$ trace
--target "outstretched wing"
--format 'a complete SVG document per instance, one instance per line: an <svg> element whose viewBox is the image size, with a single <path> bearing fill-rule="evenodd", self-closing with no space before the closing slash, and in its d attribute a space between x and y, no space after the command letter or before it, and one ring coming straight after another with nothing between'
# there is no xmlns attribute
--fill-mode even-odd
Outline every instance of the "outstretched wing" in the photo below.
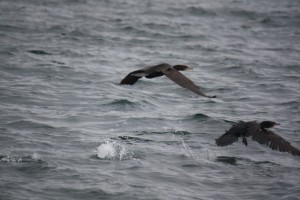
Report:
<svg viewBox="0 0 300 200"><path fill-rule="evenodd" d="M120 85L124 85L122 84L128 85L132 85L136 83L134 82L136 82L141 78L146 75L145 72L145 70L141 69L131 72L126 76L125 76L120 83Z"/></svg>
<svg viewBox="0 0 300 200"><path fill-rule="evenodd" d="M217 96L209 96L204 94L197 85L196 85L189 79L184 75L175 69L171 68L162 71L167 77L179 85L185 88L190 90L195 93L202 96L211 98L215 98Z"/></svg>
<svg viewBox="0 0 300 200"><path fill-rule="evenodd" d="M125 78L121 80L120 84L123 84L132 85L145 75L145 71L143 70L137 70L135 71L134 71L128 74Z"/></svg>
<svg viewBox="0 0 300 200"><path fill-rule="evenodd" d="M238 137L236 137L236 135L232 132L230 130L228 131L227 132L217 139L216 140L216 145L221 146L226 146L238 141Z"/></svg>
<svg viewBox="0 0 300 200"><path fill-rule="evenodd" d="M227 132L217 139L216 140L216 145L221 146L226 146L238 141L238 137L237 137L229 131Z"/></svg>
<svg viewBox="0 0 300 200"><path fill-rule="evenodd" d="M121 84L133 85L136 82L141 78L145 76L147 78L153 78L161 76L163 76L162 70L165 70L172 67L170 65L166 63L161 63L163 64L160 64L152 66L148 66L143 68L129 73L120 83Z"/></svg>
<svg viewBox="0 0 300 200"><path fill-rule="evenodd" d="M252 138L255 142L256 141L261 144L268 146L274 150L276 150L282 152L287 152L295 156L300 156L300 150L292 146L289 142L285 140L280 136L276 134L270 130L262 129L260 129L260 130L253 134Z"/></svg>
<svg viewBox="0 0 300 200"><path fill-rule="evenodd" d="M244 125L244 124L245 123L241 122L237 124L232 126L229 131L225 131L227 132L221 136L217 139L216 140L216 145L221 146L226 146L238 141L238 136L240 136L240 132L243 131Z"/></svg>

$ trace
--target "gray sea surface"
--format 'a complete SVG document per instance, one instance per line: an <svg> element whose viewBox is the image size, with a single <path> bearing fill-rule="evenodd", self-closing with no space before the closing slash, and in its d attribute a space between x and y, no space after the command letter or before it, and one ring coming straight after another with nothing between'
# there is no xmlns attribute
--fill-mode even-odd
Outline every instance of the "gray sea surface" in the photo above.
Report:
<svg viewBox="0 0 300 200"><path fill-rule="evenodd" d="M282 124L272 130L300 149L300 0L294 0L120 0L0 0L0 200L28 199L41 200L64 199L91 199L166 200L235 199L292 200L300 199L300 158L289 154L275 151L250 139L246 148L241 141L226 147L215 146L215 140L239 120L252 121L272 120ZM120 80L130 72L143 67L166 62L172 64L186 64L194 69L183 73L198 85L209 95L217 95L216 99L201 97L175 84L166 77L151 79L142 78L134 86L119 85Z"/></svg>

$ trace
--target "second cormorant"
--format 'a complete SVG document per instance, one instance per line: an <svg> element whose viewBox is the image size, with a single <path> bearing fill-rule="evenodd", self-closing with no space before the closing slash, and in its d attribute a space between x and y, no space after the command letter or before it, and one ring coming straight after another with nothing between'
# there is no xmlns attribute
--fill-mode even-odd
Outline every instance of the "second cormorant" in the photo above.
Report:
<svg viewBox="0 0 300 200"><path fill-rule="evenodd" d="M240 122L232 126L229 131L228 131L216 140L216 144L219 146L226 146L238 141L238 138L241 137L243 142L247 147L248 143L245 137L252 137L252 140L270 147L271 149L276 150L282 152L287 152L295 156L300 156L300 150L293 146L287 141L280 136L267 129L279 124L272 121L264 121L260 123L254 121L246 122L240 121Z"/></svg>

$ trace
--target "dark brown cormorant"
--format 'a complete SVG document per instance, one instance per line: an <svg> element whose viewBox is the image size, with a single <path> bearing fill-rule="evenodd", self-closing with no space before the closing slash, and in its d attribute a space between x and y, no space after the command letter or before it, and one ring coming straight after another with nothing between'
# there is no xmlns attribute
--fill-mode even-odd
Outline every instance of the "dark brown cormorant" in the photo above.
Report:
<svg viewBox="0 0 300 200"><path fill-rule="evenodd" d="M242 137L242 142L247 146L247 142L246 137L252 136L253 140L261 144L268 146L274 150L277 150L281 152L287 152L295 156L300 156L300 150L294 147L288 142L281 137L267 128L271 128L278 124L275 122L269 121L265 121L258 123L255 121L245 122L241 121L231 127L229 131L228 131L215 141L218 146L226 146L238 141L238 137Z"/></svg>
<svg viewBox="0 0 300 200"><path fill-rule="evenodd" d="M183 65L178 65L172 66L166 63L163 63L158 65L146 67L132 72L127 75L120 83L121 84L133 85L136 82L142 77L151 78L159 77L164 75L179 85L190 90L195 93L199 95L211 98L215 98L217 96L209 96L200 91L200 88L196 85L189 79L181 73L178 71L183 71L191 69L190 67Z"/></svg>

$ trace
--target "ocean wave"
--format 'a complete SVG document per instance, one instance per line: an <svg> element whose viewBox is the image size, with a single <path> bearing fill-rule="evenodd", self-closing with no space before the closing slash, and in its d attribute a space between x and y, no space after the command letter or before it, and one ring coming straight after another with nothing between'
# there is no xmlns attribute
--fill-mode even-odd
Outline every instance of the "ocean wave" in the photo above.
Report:
<svg viewBox="0 0 300 200"><path fill-rule="evenodd" d="M133 111L137 109L139 109L138 110L142 108L142 104L138 102L134 102L126 99L116 99L102 105L106 107L104 108L107 110L112 110Z"/></svg>
<svg viewBox="0 0 300 200"><path fill-rule="evenodd" d="M220 162L232 165L237 165L237 160L239 160L235 157L229 156L218 156L217 158L216 156L216 161L219 162Z"/></svg>
<svg viewBox="0 0 300 200"><path fill-rule="evenodd" d="M0 162L4 162L5 164L5 162L22 163L39 163L44 162L37 153L33 153L32 155L22 156L16 156L4 155L0 155Z"/></svg>
<svg viewBox="0 0 300 200"><path fill-rule="evenodd" d="M200 6L189 6L191 7L187 7L186 10L188 13L193 15L200 16L216 16L216 15L215 11L207 9L208 8L204 8Z"/></svg>
<svg viewBox="0 0 300 200"><path fill-rule="evenodd" d="M18 129L27 129L31 130L32 128L37 129L52 129L56 128L52 126L47 124L31 121L25 120L24 120L20 120L18 121L9 123L8 126Z"/></svg>
<svg viewBox="0 0 300 200"><path fill-rule="evenodd" d="M146 143L153 142L153 140L143 138L132 136L117 136L119 137L111 138L112 139L117 140L121 140L125 141L125 142L130 144L137 143Z"/></svg>
<svg viewBox="0 0 300 200"><path fill-rule="evenodd" d="M120 100L115 100L109 103L105 104L106 105L111 106L109 105L113 106L117 105L118 107L118 105L123 106L132 106L136 105L136 103L126 99L118 99Z"/></svg>
<svg viewBox="0 0 300 200"><path fill-rule="evenodd" d="M193 134L193 133L186 131L168 130L170 131L136 131L135 133L139 135L162 135L167 134L182 135L188 135Z"/></svg>
<svg viewBox="0 0 300 200"><path fill-rule="evenodd" d="M51 55L51 54L43 50L29 50L28 52L33 54L42 55Z"/></svg>
<svg viewBox="0 0 300 200"><path fill-rule="evenodd" d="M246 18L253 19L257 19L259 17L263 16L263 13L258 12L253 10L239 9L233 9L229 11L229 15L230 14L233 16Z"/></svg>
<svg viewBox="0 0 300 200"><path fill-rule="evenodd" d="M190 119L200 121L205 121L209 119L210 118L212 118L207 115L200 113L196 113L198 114L195 114L191 116L187 117Z"/></svg>

